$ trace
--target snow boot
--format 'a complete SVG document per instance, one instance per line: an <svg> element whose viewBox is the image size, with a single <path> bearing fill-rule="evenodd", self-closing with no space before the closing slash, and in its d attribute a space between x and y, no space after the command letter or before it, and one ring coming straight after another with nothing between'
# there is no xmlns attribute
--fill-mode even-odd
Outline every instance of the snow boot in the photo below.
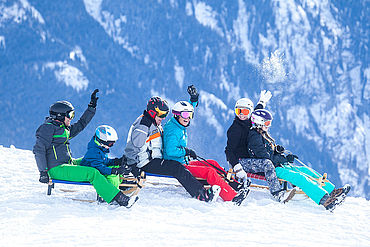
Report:
<svg viewBox="0 0 370 247"><path fill-rule="evenodd" d="M240 206L244 200L248 195L250 193L250 189L249 188L251 184L251 180L250 179L246 179L242 185L244 186L238 190L238 194L232 199L232 201L235 205Z"/></svg>
<svg viewBox="0 0 370 247"><path fill-rule="evenodd" d="M235 205L240 206L244 200L248 195L250 191L250 189L248 188L244 188L239 190L237 195L232 199L232 201Z"/></svg>
<svg viewBox="0 0 370 247"><path fill-rule="evenodd" d="M281 190L276 192L272 194L273 198L275 198L275 200L281 203L286 203L293 198L296 192L296 188L291 189L293 190L287 191Z"/></svg>
<svg viewBox="0 0 370 247"><path fill-rule="evenodd" d="M334 212L333 211L336 207L337 206L339 201L338 201L336 197L333 197L328 194L327 194L321 199L319 204L324 206L326 210L329 210L330 212Z"/></svg>
<svg viewBox="0 0 370 247"><path fill-rule="evenodd" d="M221 190L220 186L216 185L213 185L210 189L206 190L203 188L201 188L197 197L196 198L201 201L209 202L213 202L216 201L219 196L219 194Z"/></svg>
<svg viewBox="0 0 370 247"><path fill-rule="evenodd" d="M334 189L330 194L331 197L333 197L337 198L339 202L338 201L337 205L341 205L344 201L351 188L352 187L348 184L347 184L342 187L343 188Z"/></svg>
<svg viewBox="0 0 370 247"><path fill-rule="evenodd" d="M129 208L139 199L137 195L130 197L129 197L125 195L120 191L121 192L118 192L116 196L115 196L113 200L119 204L121 206L126 206L124 207Z"/></svg>

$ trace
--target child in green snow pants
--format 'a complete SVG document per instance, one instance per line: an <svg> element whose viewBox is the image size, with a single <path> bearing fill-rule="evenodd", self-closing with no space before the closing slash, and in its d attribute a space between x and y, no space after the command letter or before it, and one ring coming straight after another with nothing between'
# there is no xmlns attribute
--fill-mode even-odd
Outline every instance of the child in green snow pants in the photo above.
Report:
<svg viewBox="0 0 370 247"><path fill-rule="evenodd" d="M315 181L310 178L318 179L323 176L311 168L301 166L283 165L275 168L276 174L278 178L283 179L302 189L303 192L316 203L318 204L325 194L329 194L334 190L335 186L330 182L326 182L322 187Z"/></svg>
<svg viewBox="0 0 370 247"><path fill-rule="evenodd" d="M101 174L98 170L92 167L80 166L78 165L81 159L76 159L72 161L72 164L65 164L52 168L48 172L49 176L54 179L70 181L77 182L85 182L87 181L91 183L100 197L101 196L106 202L110 203L120 190L117 188L120 183L119 176L117 175L111 175L105 176Z"/></svg>

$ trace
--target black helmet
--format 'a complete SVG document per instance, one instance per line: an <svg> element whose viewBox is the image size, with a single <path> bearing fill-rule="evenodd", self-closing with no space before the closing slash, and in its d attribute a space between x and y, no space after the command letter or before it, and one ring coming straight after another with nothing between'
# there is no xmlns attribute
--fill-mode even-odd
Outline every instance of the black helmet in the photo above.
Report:
<svg viewBox="0 0 370 247"><path fill-rule="evenodd" d="M61 121L64 121L64 117L69 117L67 118L73 119L74 117L74 108L72 104L70 102L66 101L57 101L57 102L51 105L49 109L49 113L51 118Z"/></svg>
<svg viewBox="0 0 370 247"><path fill-rule="evenodd" d="M165 118L168 114L169 110L169 107L167 101L158 96L152 96L148 102L147 107L147 111L149 114L153 119L157 116L161 118Z"/></svg>

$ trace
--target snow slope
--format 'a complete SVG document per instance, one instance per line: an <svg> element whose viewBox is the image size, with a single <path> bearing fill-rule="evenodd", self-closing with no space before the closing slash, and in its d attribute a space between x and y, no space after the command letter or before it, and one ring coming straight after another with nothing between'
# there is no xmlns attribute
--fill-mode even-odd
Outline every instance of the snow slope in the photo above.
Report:
<svg viewBox="0 0 370 247"><path fill-rule="evenodd" d="M282 205L271 200L266 192L259 190L252 191L247 201L240 207L220 201L210 204L191 199L183 188L170 185L160 186L147 185L140 193L140 200L131 209L119 208L105 204L77 202L69 198L94 199L96 195L91 186L57 185L51 196L46 195L47 186L38 182L38 171L31 151L0 146L0 246L150 246L295 246L370 246L369 220L370 216L370 202L363 198L348 197L344 204L331 214L308 199L298 198L286 205ZM69 187L79 192L63 192L58 189ZM167 182L175 183L171 178ZM158 180L164 178L152 178Z"/></svg>

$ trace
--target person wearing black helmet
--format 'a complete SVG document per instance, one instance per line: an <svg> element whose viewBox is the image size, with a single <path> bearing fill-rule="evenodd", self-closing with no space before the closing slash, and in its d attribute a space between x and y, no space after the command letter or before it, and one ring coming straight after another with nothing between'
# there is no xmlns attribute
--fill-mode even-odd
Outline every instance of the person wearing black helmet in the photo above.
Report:
<svg viewBox="0 0 370 247"><path fill-rule="evenodd" d="M175 177L183 186L191 196L203 201L211 201L213 197L208 196L207 192L202 185L180 162L172 160L163 160L163 147L162 143L163 139L163 131L161 123L165 119L169 112L169 107L167 101L158 96L154 96L149 99L146 110L144 110L143 114L137 118L130 128L127 139L127 144L124 151L128 165L134 167L133 171L139 169L150 173Z"/></svg>
<svg viewBox="0 0 370 247"><path fill-rule="evenodd" d="M88 181L93 185L97 192L105 201L109 203L114 200L119 204L123 206L128 206L128 199L122 197L119 189L112 184L96 169L92 167L78 166L82 159L73 159L69 145L69 140L78 135L87 125L91 120L95 114L98 99L97 94L99 90L95 89L91 96L91 99L87 109L76 123L71 124L71 120L75 117L74 106L69 101L59 101L51 105L49 111L50 116L46 118L45 122L36 130L36 141L33 150L40 175L39 181L42 183L49 183L49 176L54 179L64 180L77 182Z"/></svg>

